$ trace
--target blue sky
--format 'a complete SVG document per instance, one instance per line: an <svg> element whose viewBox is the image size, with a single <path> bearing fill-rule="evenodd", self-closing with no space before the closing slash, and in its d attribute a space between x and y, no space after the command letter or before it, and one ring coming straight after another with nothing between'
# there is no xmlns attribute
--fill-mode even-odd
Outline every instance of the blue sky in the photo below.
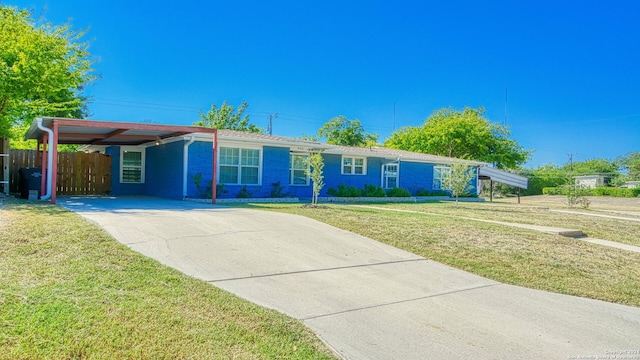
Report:
<svg viewBox="0 0 640 360"><path fill-rule="evenodd" d="M395 128L420 125L435 110L445 107L483 106L490 120L510 125L513 139L535 152L526 167L567 163L569 153L575 162L596 158L612 159L640 148L640 1L461 1L441 2L419 1L179 1L0 0L3 4L32 9L36 15L58 24L70 20L75 29L89 29L85 39L91 41L90 52L99 60L94 67L101 78L86 90L93 98L91 119L185 125L198 120L198 113L226 100L233 106L247 100L252 123L266 128L269 114L279 114L273 125L274 135L293 136L315 133L322 124L338 114L361 121L367 131L377 133L383 141Z"/></svg>

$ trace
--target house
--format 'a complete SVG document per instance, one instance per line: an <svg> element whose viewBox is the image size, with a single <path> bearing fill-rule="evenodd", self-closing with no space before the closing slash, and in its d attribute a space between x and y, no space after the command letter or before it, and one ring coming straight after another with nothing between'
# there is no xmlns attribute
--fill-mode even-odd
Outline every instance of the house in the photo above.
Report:
<svg viewBox="0 0 640 360"><path fill-rule="evenodd" d="M82 151L108 153L112 158L112 195L146 195L178 199L212 197L213 201L217 198L253 197L258 198L272 197L274 193L306 199L312 197L312 187L307 172L306 157L319 152L324 160L324 188L319 196L327 196L328 189L343 185L361 188L368 184L388 189L398 187L406 189L413 195L423 191L438 191L446 188L442 181L451 162L464 162L475 168L475 177L471 184L473 193L478 193L479 177L487 178L483 171L489 165L485 163L378 147L360 147L340 146L292 138L234 131L160 125L49 118L35 119L25 138L36 139L42 144L49 144L49 158L55 157L57 143L70 143L83 144ZM53 193L55 203L55 186L48 193ZM49 163L48 168L56 167Z"/></svg>
<svg viewBox="0 0 640 360"><path fill-rule="evenodd" d="M575 182L575 186L583 188L594 188L606 185L605 184L605 177L602 175L584 175L580 176L574 176Z"/></svg>

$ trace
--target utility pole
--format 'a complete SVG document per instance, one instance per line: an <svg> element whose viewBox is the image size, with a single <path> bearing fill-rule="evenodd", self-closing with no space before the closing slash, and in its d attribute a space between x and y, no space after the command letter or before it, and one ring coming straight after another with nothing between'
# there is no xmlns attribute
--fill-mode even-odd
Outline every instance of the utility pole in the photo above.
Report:
<svg viewBox="0 0 640 360"><path fill-rule="evenodd" d="M269 135L272 135L273 131L272 132L273 126L272 121L274 118L278 118L278 113L276 113L268 116L269 120Z"/></svg>
<svg viewBox="0 0 640 360"><path fill-rule="evenodd" d="M569 153L567 154L569 158L570 167L570 171L573 171L573 155L577 155L578 154Z"/></svg>
<svg viewBox="0 0 640 360"><path fill-rule="evenodd" d="M506 126L507 124L507 108L508 94L506 86L505 88L505 100L504 117L504 121L503 125Z"/></svg>

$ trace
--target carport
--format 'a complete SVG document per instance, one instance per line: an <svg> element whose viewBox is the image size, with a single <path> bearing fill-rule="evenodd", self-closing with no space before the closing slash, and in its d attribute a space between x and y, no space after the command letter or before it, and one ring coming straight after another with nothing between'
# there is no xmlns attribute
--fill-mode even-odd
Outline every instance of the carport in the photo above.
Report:
<svg viewBox="0 0 640 360"><path fill-rule="evenodd" d="M33 119L34 120L24 137L25 140L33 139L37 141L37 148L42 165L42 178L41 188L42 200L50 200L52 204L56 204L57 169L58 151L58 144L135 146L150 143L158 143L166 139L188 136L197 133L210 133L213 139L212 184L212 203L216 203L216 168L215 163L217 147L217 130L212 128L120 122L47 117ZM185 150L185 168L189 158Z"/></svg>
<svg viewBox="0 0 640 360"><path fill-rule="evenodd" d="M484 180L490 180L490 201L492 201L493 195L493 182L496 181L508 185L513 186L518 188L518 203L520 203L520 189L527 189L528 185L528 179L525 177L493 168L484 166L479 168L479 179Z"/></svg>

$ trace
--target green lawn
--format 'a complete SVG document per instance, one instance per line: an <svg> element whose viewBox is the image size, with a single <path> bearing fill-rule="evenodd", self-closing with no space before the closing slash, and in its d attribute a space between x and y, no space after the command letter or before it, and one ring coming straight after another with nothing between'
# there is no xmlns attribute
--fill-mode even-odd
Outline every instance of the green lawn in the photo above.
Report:
<svg viewBox="0 0 640 360"><path fill-rule="evenodd" d="M574 228L578 224L590 225L585 230L605 239L632 242L640 233L640 223L610 223L608 219L571 216L548 216L548 211L542 209L526 208L516 205L475 204L465 203L456 209L452 203L439 203L374 205L398 209L413 210L420 213L400 212L341 205L330 205L326 208L304 208L297 204L252 204L252 208L291 213L306 216L371 238L445 264L502 282L531 288L631 305L640 307L640 253L636 253L588 243L574 239L506 226L432 214L436 213L510 221Z"/></svg>
<svg viewBox="0 0 640 360"><path fill-rule="evenodd" d="M599 217L553 212L545 207L533 207L486 203L460 203L457 208L451 203L421 203L419 204L385 204L376 206L435 214L455 216L535 225L576 229L581 230L590 237L633 245L640 246L640 221L628 221ZM561 209L566 210L603 215L625 216L624 214L604 213L578 209ZM636 216L625 215L632 218Z"/></svg>
<svg viewBox="0 0 640 360"><path fill-rule="evenodd" d="M81 358L208 359L222 358L253 359L333 359L332 353L301 323L274 311L262 308L196 279L188 277L139 254L118 243L103 231L75 214L51 205L27 203L16 200L5 200L5 205L0 208L0 359Z"/></svg>

